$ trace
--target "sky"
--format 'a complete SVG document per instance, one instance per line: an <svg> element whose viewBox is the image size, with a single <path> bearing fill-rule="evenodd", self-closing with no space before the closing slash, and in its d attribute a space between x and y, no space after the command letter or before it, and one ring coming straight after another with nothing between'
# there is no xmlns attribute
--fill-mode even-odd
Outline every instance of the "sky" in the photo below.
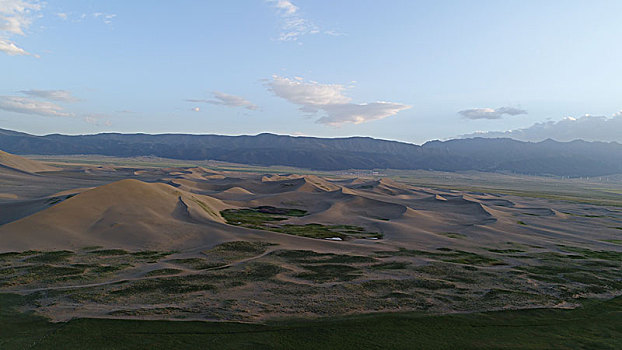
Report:
<svg viewBox="0 0 622 350"><path fill-rule="evenodd" d="M459 137L507 137L535 141L551 138L563 141L580 138L598 141L622 141L622 29L619 18L622 11L622 1L520 1L303 0L190 1L0 0L0 128L38 134L119 132L221 134L232 135L270 133L326 137L365 136L416 143Z"/></svg>

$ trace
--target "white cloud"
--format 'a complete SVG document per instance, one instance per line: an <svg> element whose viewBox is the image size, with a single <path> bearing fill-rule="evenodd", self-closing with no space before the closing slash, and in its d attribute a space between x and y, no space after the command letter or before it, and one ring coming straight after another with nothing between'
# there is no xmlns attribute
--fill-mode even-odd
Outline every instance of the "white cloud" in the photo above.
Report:
<svg viewBox="0 0 622 350"><path fill-rule="evenodd" d="M10 38L16 35L25 35L25 30L27 30L32 22L33 15L41 9L41 4L35 0L0 0L0 51L10 55L30 55L27 51L17 46Z"/></svg>
<svg viewBox="0 0 622 350"><path fill-rule="evenodd" d="M622 142L622 111L612 115L612 117L585 115L577 118L571 117L566 117L561 120L538 123L526 128L506 131L478 132L473 134L463 135L461 137L488 137L486 138L505 137L525 141L541 141L550 138L559 141L570 141L578 139L589 141L611 141Z"/></svg>
<svg viewBox="0 0 622 350"><path fill-rule="evenodd" d="M274 75L272 81L268 83L269 88L278 96L288 100L293 103L305 106L307 111L317 111L321 106L333 104L342 104L349 103L352 99L343 95L345 87L339 84L322 84L312 81L304 83L303 78L299 77L292 79L294 80Z"/></svg>
<svg viewBox="0 0 622 350"><path fill-rule="evenodd" d="M40 90L32 89L30 90L24 90L19 92L29 96L39 98L50 100L65 102L76 102L80 100L72 95L71 92L64 90Z"/></svg>
<svg viewBox="0 0 622 350"><path fill-rule="evenodd" d="M96 13L92 13L92 16L97 19L101 19L104 23L108 25L112 23L112 20L118 15L114 14L111 14L99 12L94 12Z"/></svg>
<svg viewBox="0 0 622 350"><path fill-rule="evenodd" d="M266 0L276 8L281 21L281 31L279 34L278 40L283 41L298 41L302 36L321 33L332 36L339 36L345 34L332 30L322 31L316 24L302 16L299 8L292 2L288 0Z"/></svg>
<svg viewBox="0 0 622 350"><path fill-rule="evenodd" d="M462 110L457 112L468 119L500 119L507 115L515 116L516 115L527 114L527 111L522 109L511 107L501 107L496 109L490 108L478 108Z"/></svg>
<svg viewBox="0 0 622 350"><path fill-rule="evenodd" d="M28 55L30 54L23 49L19 47L18 47L12 42L6 40L0 39L0 51L12 56L19 55Z"/></svg>
<svg viewBox="0 0 622 350"><path fill-rule="evenodd" d="M67 20L68 16L68 14L66 13L57 13L56 16L63 20Z"/></svg>
<svg viewBox="0 0 622 350"><path fill-rule="evenodd" d="M214 91L213 94L214 99L209 100L207 99L189 99L185 101L192 102L198 102L212 104L217 105L221 105L229 107L240 107L245 108L249 110L257 110L260 108L251 102L242 97L234 95L227 94L222 92Z"/></svg>
<svg viewBox="0 0 622 350"><path fill-rule="evenodd" d="M63 107L53 103L45 101L41 101L25 97L11 96L0 96L0 110L18 113L35 115L46 116L51 116L70 117L74 114L65 111Z"/></svg>
<svg viewBox="0 0 622 350"><path fill-rule="evenodd" d="M300 110L309 113L322 112L324 115L317 119L316 122L333 126L338 126L349 123L358 124L374 120L382 119L396 114L412 107L404 104L389 102L378 102L358 104L352 103L352 99L344 95L345 87L339 84L322 84L313 81L306 82L301 78L290 79L274 75L272 80L265 83L275 95L300 106Z"/></svg>
<svg viewBox="0 0 622 350"><path fill-rule="evenodd" d="M289 1L285 0L277 0L275 6L277 8L283 11L285 15L293 15L298 11L298 7Z"/></svg>

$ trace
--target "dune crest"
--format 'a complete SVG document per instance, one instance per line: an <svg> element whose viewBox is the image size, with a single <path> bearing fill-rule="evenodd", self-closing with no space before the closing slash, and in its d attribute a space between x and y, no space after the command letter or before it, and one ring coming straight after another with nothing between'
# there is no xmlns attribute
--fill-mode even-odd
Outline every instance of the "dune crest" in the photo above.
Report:
<svg viewBox="0 0 622 350"><path fill-rule="evenodd" d="M41 162L14 155L0 150L0 168L3 168L20 172L33 173L43 172L50 171L56 171L61 169L56 167L50 166Z"/></svg>

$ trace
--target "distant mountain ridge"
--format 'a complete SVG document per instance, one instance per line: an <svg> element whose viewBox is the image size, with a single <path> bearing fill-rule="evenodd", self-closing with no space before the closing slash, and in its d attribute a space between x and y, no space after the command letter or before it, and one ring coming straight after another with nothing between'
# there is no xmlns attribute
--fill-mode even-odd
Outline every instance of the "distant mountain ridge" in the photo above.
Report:
<svg viewBox="0 0 622 350"><path fill-rule="evenodd" d="M281 165L323 170L370 169L392 168L397 169L419 169L449 171L460 171L471 170L493 172L506 171L525 174L571 176L598 176L622 173L622 145L617 143L589 142L584 141L560 142L549 140L535 143L503 138L497 139L485 138L457 139L446 141L431 141L421 145L363 137L333 138L298 137L265 133L253 136L196 135L184 134L130 134L108 133L75 136L56 134L40 136L0 129L0 149L15 154L67 155L76 154L93 154L122 157L149 156L189 160L214 160L257 165Z"/></svg>

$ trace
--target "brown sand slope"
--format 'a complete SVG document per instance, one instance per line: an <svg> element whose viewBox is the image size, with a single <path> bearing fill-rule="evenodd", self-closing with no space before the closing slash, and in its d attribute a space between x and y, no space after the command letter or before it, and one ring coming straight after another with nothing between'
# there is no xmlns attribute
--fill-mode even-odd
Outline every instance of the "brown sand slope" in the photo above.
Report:
<svg viewBox="0 0 622 350"><path fill-rule="evenodd" d="M216 199L182 192L168 185L159 183L151 184L135 180L123 180L86 191L53 206L32 215L0 227L0 246L17 248L21 247L28 248L34 245L45 247L63 247L93 245L128 247L166 247L179 246L186 240L195 237L205 223L219 223L223 221L218 212L228 206Z"/></svg>
<svg viewBox="0 0 622 350"><path fill-rule="evenodd" d="M53 167L37 161L31 160L23 157L17 156L0 150L0 167L3 168L22 172L33 173L59 170L59 168Z"/></svg>

